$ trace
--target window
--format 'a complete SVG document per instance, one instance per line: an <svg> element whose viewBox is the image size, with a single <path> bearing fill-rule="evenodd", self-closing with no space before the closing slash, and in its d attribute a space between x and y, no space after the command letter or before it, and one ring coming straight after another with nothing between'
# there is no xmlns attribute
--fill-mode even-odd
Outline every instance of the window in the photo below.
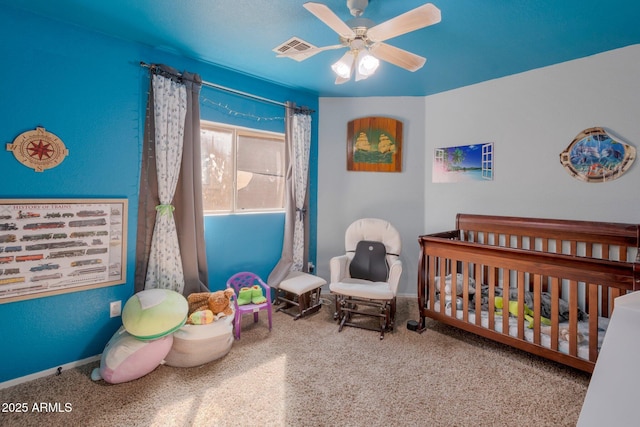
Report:
<svg viewBox="0 0 640 427"><path fill-rule="evenodd" d="M482 144L481 164L482 168L482 178L489 180L493 180L493 143Z"/></svg>
<svg viewBox="0 0 640 427"><path fill-rule="evenodd" d="M248 212L282 210L284 206L284 134L260 131L237 127L227 126L210 122L201 121L201 144L203 196L204 213Z"/></svg>

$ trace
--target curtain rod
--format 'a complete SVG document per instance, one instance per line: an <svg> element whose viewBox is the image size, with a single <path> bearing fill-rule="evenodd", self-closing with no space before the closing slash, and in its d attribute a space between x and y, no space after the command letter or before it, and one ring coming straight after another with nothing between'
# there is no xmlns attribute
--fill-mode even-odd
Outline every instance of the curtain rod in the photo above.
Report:
<svg viewBox="0 0 640 427"><path fill-rule="evenodd" d="M282 102L273 100L256 95L234 89L213 83L202 80L202 85L241 96L249 98L263 102L280 106L286 107L286 104ZM299 111L307 113L312 113L316 111L309 109L306 107L295 107L296 111ZM152 69L156 66L140 61L140 66L146 68Z"/></svg>

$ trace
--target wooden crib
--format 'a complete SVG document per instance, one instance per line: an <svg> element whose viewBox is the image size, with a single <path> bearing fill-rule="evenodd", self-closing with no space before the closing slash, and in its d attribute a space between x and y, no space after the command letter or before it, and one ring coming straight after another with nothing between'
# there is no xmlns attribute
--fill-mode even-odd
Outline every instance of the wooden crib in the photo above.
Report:
<svg viewBox="0 0 640 427"><path fill-rule="evenodd" d="M593 371L609 318L613 311L615 297L640 289L639 225L630 224L496 216L457 214L455 230L420 236L419 241L421 247L418 276L419 331L425 331L427 317L587 372Z"/></svg>

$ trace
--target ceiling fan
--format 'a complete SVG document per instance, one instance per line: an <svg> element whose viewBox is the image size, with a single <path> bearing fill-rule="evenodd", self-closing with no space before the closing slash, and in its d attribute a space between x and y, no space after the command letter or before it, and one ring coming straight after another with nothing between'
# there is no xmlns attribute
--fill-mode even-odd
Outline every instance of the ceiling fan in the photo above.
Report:
<svg viewBox="0 0 640 427"><path fill-rule="evenodd" d="M372 21L361 16L368 5L368 0L347 0L347 6L354 18L346 22L342 20L326 5L315 2L304 3L303 7L314 15L339 35L339 44L321 47L310 47L306 44L306 49L302 50L298 47L277 55L279 57L288 57L299 60L305 59L323 51L347 47L348 51L331 67L337 75L335 83L340 84L350 80L355 68L356 81L365 79L373 74L382 60L413 72L421 68L426 63L426 58L388 44L383 42L389 39L441 22L441 14L439 9L430 2L377 25Z"/></svg>

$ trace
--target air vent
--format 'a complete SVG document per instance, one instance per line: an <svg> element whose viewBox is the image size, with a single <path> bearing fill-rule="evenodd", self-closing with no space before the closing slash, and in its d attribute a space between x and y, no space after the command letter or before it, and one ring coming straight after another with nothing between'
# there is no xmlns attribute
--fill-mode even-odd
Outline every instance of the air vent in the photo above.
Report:
<svg viewBox="0 0 640 427"><path fill-rule="evenodd" d="M272 50L278 54L291 53L300 53L300 55L291 56L290 58L299 61L304 60L311 55L304 55L304 51L317 47L297 37L293 37Z"/></svg>

